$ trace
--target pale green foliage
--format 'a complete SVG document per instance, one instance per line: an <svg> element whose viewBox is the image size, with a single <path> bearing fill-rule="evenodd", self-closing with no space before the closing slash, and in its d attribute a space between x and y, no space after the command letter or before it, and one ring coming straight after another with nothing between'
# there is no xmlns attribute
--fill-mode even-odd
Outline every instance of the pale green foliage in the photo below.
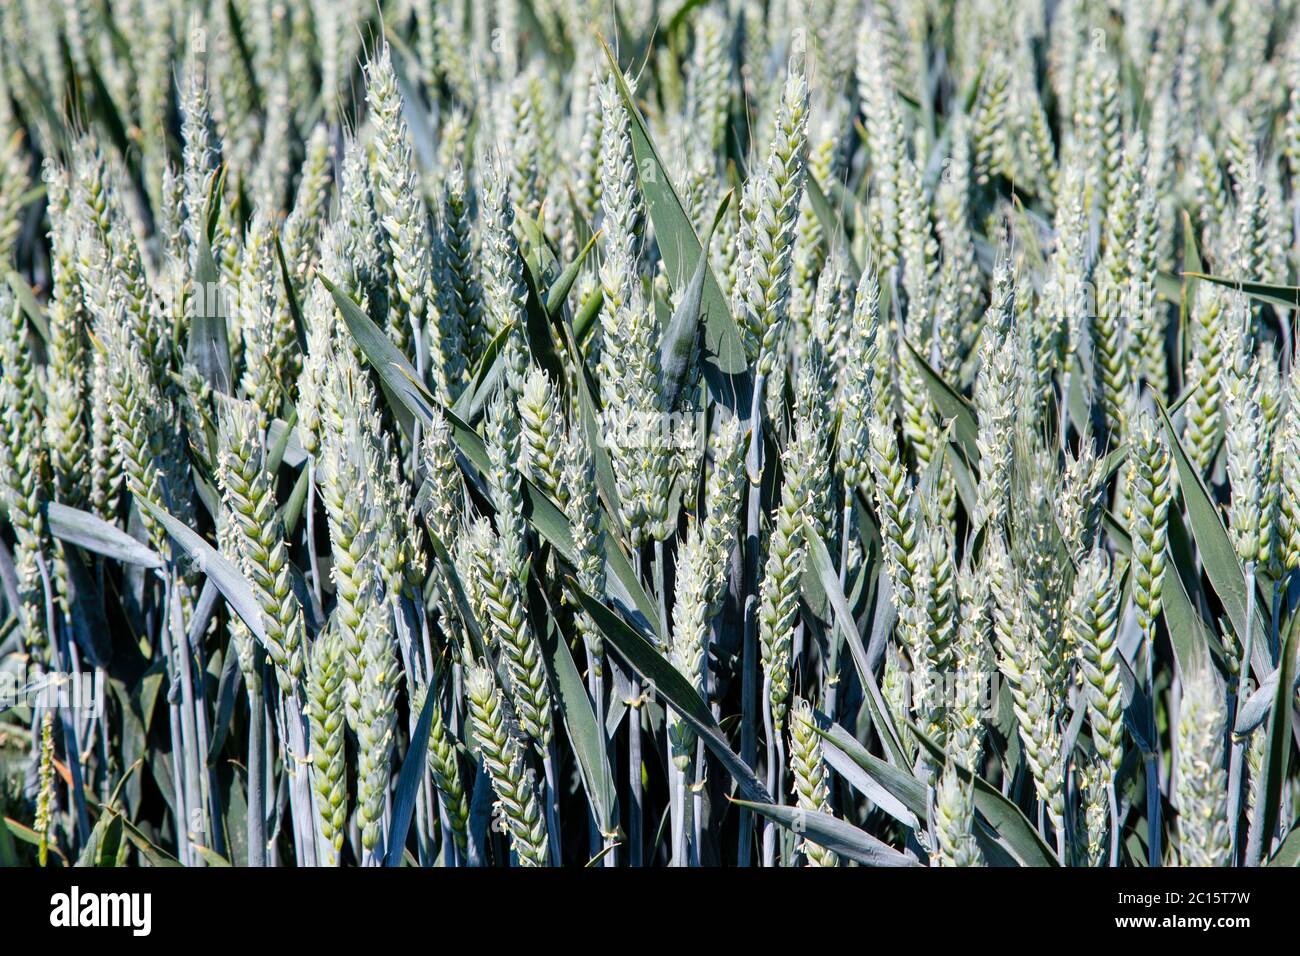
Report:
<svg viewBox="0 0 1300 956"><path fill-rule="evenodd" d="M0 5L0 673L23 671L75 692L107 678L108 705L91 718L70 704L0 710L4 863L94 863L121 822L116 861L291 865L732 864L991 864L1053 855L1063 865L1221 865L1289 860L1299 787L1269 673L1282 673L1300 556L1300 403L1290 311L1300 171L1300 19L1295 3L973 2L431 3L19 0Z"/></svg>

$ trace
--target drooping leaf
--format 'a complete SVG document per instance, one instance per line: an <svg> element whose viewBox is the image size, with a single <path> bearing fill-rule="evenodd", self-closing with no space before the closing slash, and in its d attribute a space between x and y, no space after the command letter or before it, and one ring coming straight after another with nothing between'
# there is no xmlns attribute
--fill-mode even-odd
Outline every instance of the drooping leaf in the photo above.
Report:
<svg viewBox="0 0 1300 956"><path fill-rule="evenodd" d="M114 560L149 569L161 568L165 562L157 552L119 528L90 513L52 501L47 507L47 519L51 533L57 538Z"/></svg>
<svg viewBox="0 0 1300 956"><path fill-rule="evenodd" d="M1205 622L1191 601L1178 570L1170 548L1170 556L1162 590L1164 614L1176 661L1181 672L1192 673L1209 664L1210 660Z"/></svg>
<svg viewBox="0 0 1300 956"><path fill-rule="evenodd" d="M134 824L128 819L117 814L121 818L126 837L142 856L151 866L165 867L177 867L181 864L172 856L159 848ZM104 813L117 813L105 808Z"/></svg>
<svg viewBox="0 0 1300 956"><path fill-rule="evenodd" d="M1251 298L1280 308L1293 309L1300 308L1300 287L1270 284L1252 281L1245 281L1207 274L1197 271L1185 271L1182 276L1207 281L1244 294Z"/></svg>
<svg viewBox="0 0 1300 956"><path fill-rule="evenodd" d="M432 411L436 400L421 383L418 375L401 352L388 337L360 308L349 296L322 274L316 277L331 294L347 328L384 384L405 409L426 424L432 421Z"/></svg>
<svg viewBox="0 0 1300 956"><path fill-rule="evenodd" d="M1269 860L1267 865L1271 867L1295 867L1300 866L1300 826L1293 824L1275 853Z"/></svg>
<svg viewBox="0 0 1300 956"><path fill-rule="evenodd" d="M772 802L769 794L752 770L731 748L708 707L681 673L639 634L604 604L582 591L572 579L568 579L568 588L603 634L608 648L639 674L656 696L662 696L691 727L734 779L739 793L745 798L766 804Z"/></svg>
<svg viewBox="0 0 1300 956"><path fill-rule="evenodd" d="M770 819L824 847L865 866L878 867L908 867L920 865L915 858L898 851L850 823L829 814L805 810L799 808L744 800L734 800L737 804Z"/></svg>
<svg viewBox="0 0 1300 956"><path fill-rule="evenodd" d="M193 843L192 848L208 866L218 868L232 868L231 862L223 856L207 846L197 843Z"/></svg>
<svg viewBox="0 0 1300 956"><path fill-rule="evenodd" d="M478 366L463 390L451 407L458 416L468 422L474 421L497 387L503 373L504 361L501 357L502 350L513 330L507 326L498 332L483 350Z"/></svg>
<svg viewBox="0 0 1300 956"><path fill-rule="evenodd" d="M21 307L21 311L25 313L42 340L48 343L50 338L50 331L44 309L38 303L31 289L19 274L10 269L6 274L6 280L15 297L17 305Z"/></svg>
<svg viewBox="0 0 1300 956"><path fill-rule="evenodd" d="M927 814L925 788L908 770L893 765L873 755L843 727L818 714L817 732L823 738L822 751L829 765L865 796L901 823L913 829L919 829Z"/></svg>
<svg viewBox="0 0 1300 956"><path fill-rule="evenodd" d="M197 568L209 578L258 640L270 650L260 609L251 586L243 575L233 564L193 531L167 512L141 496L135 502L162 525L169 535L186 553Z"/></svg>
<svg viewBox="0 0 1300 956"><path fill-rule="evenodd" d="M833 608L836 621L849 647L878 733L884 742L893 763L897 766L907 766L907 760L888 709L874 675L850 608L839 583L838 572L820 535L809 525L806 529L809 559Z"/></svg>
<svg viewBox="0 0 1300 956"><path fill-rule="evenodd" d="M122 842L124 829L122 819L116 812L102 812L91 832L89 840L83 846L74 866L79 867L109 868L115 867Z"/></svg>

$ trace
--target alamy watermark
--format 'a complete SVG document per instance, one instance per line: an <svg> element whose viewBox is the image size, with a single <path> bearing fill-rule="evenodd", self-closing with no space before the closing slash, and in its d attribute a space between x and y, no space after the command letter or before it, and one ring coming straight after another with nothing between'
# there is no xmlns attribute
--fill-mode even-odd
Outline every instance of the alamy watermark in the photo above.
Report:
<svg viewBox="0 0 1300 956"><path fill-rule="evenodd" d="M103 671L73 673L58 671L48 671L33 667L27 667L16 670L0 671L0 712L20 705L37 709L86 710L101 714L105 701L105 684Z"/></svg>
<svg viewBox="0 0 1300 956"><path fill-rule="evenodd" d="M57 928L106 927L129 928L135 937L150 936L152 923L151 915L152 905L151 893L145 892L82 892L76 884L68 892L53 894L50 899L50 925Z"/></svg>

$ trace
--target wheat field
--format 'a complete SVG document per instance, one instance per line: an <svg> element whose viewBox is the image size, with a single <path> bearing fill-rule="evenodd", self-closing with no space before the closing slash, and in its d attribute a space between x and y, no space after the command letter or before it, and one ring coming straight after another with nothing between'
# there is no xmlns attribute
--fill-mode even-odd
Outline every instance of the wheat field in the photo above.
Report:
<svg viewBox="0 0 1300 956"><path fill-rule="evenodd" d="M310 0L3 0L0 4L0 829L0 864L24 866L1022 866L1296 866L1300 858L1296 699L1300 547L1300 377L1294 373L1300 226L1300 4L1293 0Z"/></svg>

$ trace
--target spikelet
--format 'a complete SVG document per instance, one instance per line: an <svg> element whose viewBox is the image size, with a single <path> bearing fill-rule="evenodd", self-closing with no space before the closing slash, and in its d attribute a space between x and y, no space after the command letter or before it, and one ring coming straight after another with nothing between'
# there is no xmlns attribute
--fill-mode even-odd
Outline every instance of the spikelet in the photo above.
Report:
<svg viewBox="0 0 1300 956"><path fill-rule="evenodd" d="M563 508L567 505L569 490L563 481L562 462L565 439L559 398L546 372L535 366L530 366L517 406L522 436L521 458L529 476L549 497Z"/></svg>
<svg viewBox="0 0 1300 956"><path fill-rule="evenodd" d="M54 802L54 740L53 736L54 714L53 710L47 710L42 717L39 749L37 802L33 828L38 836L38 862L41 867L47 866L48 852L56 809Z"/></svg>
<svg viewBox="0 0 1300 956"><path fill-rule="evenodd" d="M1114 782L1122 756L1123 703L1117 635L1119 595L1112 577L1110 561L1105 551L1097 547L1080 565L1074 584L1070 605L1069 642L1078 648L1080 670L1084 683L1086 703L1093 734L1093 743L1105 771L1107 784Z"/></svg>
<svg viewBox="0 0 1300 956"><path fill-rule="evenodd" d="M998 655L998 667L1010 687L1014 715L1024 755L1033 779L1035 790L1054 826L1060 827L1064 811L1064 785L1061 761L1061 733L1057 718L1057 705L1046 679L1047 669L1037 642L1033 638L1024 604L1025 598L1003 541L997 535L985 545L984 561L994 600L994 637Z"/></svg>
<svg viewBox="0 0 1300 956"><path fill-rule="evenodd" d="M1300 564L1300 378L1293 373L1287 379L1286 410L1275 447L1275 455L1280 461L1278 512L1278 554L1282 567L1289 571L1295 570Z"/></svg>
<svg viewBox="0 0 1300 956"><path fill-rule="evenodd" d="M311 650L306 693L308 703L307 712L311 742L311 779L314 792L317 824L324 847L324 863L332 866L339 858L346 833L347 811L347 788L344 744L345 738L345 719L343 702L344 660L343 644L334 630L330 629L317 638Z"/></svg>
<svg viewBox="0 0 1300 956"><path fill-rule="evenodd" d="M255 410L247 403L232 403L222 418L217 476L230 519L238 530L236 537L239 566L251 584L262 613L270 655L285 693L294 694L304 675L306 652L306 638L302 607L292 587L284 529L277 507L271 475L266 470L264 441Z"/></svg>
<svg viewBox="0 0 1300 956"><path fill-rule="evenodd" d="M1266 446L1268 434L1256 378L1249 373L1234 372L1227 390L1227 468L1231 493L1229 512L1230 534L1240 560L1246 565L1253 564L1266 554L1269 529L1266 522L1265 501L1268 461L1259 451Z"/></svg>
<svg viewBox="0 0 1300 956"><path fill-rule="evenodd" d="M441 211L439 218L438 307L443 321L456 324L463 331L467 370L472 368L475 361L487 344L482 315L482 292L476 270L471 228L470 194L462 165L456 161L444 178Z"/></svg>
<svg viewBox="0 0 1300 956"><path fill-rule="evenodd" d="M502 692L496 687L491 670L482 664L474 664L466 672L465 686L475 741L497 799L497 807L504 819L520 864L526 866L546 866L548 859L548 839L535 789L523 758L523 750L508 726Z"/></svg>
<svg viewBox="0 0 1300 956"><path fill-rule="evenodd" d="M791 713L790 734L791 741L790 754L792 785L798 808L809 813L831 814L831 808L828 775L821 748L821 739L817 733L811 708L807 701L796 697ZM800 845L810 867L833 867L838 865L838 857L834 852L805 838Z"/></svg>
<svg viewBox="0 0 1300 956"><path fill-rule="evenodd" d="M885 562L897 601L909 601L917 559L917 539L910 484L902 462L892 418L883 418L877 414L872 417L869 426L872 480L877 516L882 532Z"/></svg>
<svg viewBox="0 0 1300 956"><path fill-rule="evenodd" d="M27 158L24 152L24 139L22 131L11 127L10 122L0 120L0 262L10 263L21 225L21 203L30 186L30 177Z"/></svg>
<svg viewBox="0 0 1300 956"><path fill-rule="evenodd" d="M751 271L742 326L749 354L757 360L760 374L771 374L779 357L778 346L784 335L789 306L790 282L795 232L806 172L808 86L801 69L793 62L788 72L762 179L754 226Z"/></svg>
<svg viewBox="0 0 1300 956"><path fill-rule="evenodd" d="M571 111L574 128L571 143L569 182L574 205L574 218L590 227L594 227L601 200L600 168L602 139L604 126L600 95L604 74L602 67L593 64L586 69L581 82L575 85L571 94Z"/></svg>
<svg viewBox="0 0 1300 956"><path fill-rule="evenodd" d="M1005 55L996 52L987 57L972 120L972 137L974 149L974 167L977 181L982 185L987 184L993 176L999 175L1009 177L1013 175L1012 146L1008 130L1009 94L1013 70Z"/></svg>
<svg viewBox="0 0 1300 956"><path fill-rule="evenodd" d="M373 592L365 596L365 609L360 627L362 648L360 656L361 676L358 688L357 717L358 774L357 793L357 822L361 831L363 848L372 852L379 846L396 732L396 699L401 676L392 628L391 607L387 602L376 600Z"/></svg>
<svg viewBox="0 0 1300 956"><path fill-rule="evenodd" d="M513 575L522 581L527 561L527 528L523 513L523 479L519 469L523 440L519 413L503 392L497 392L489 406L486 428L486 443L489 460L487 479L497 517L497 525L503 554Z"/></svg>
<svg viewBox="0 0 1300 956"><path fill-rule="evenodd" d="M460 851L465 852L468 840L469 802L461 779L455 739L451 736L444 720L442 707L436 698L432 704L428 756L427 763L437 789L442 806L451 829L450 837ZM425 686L420 688L412 698L413 712L422 712L429 688Z"/></svg>
<svg viewBox="0 0 1300 956"><path fill-rule="evenodd" d="M516 575L504 539L493 534L487 523L481 520L471 524L465 531L463 562L471 579L469 590L480 622L490 628L505 662L510 679L511 698L523 730L532 740L540 753L545 753L550 744L553 733L550 696L540 647L529 623L520 580Z"/></svg>
<svg viewBox="0 0 1300 956"><path fill-rule="evenodd" d="M769 685L769 699L775 732L783 733L789 702L792 662L791 653L806 553L806 523L810 518L814 435L805 420L797 423L795 437L783 457L784 479L768 548L759 602L759 637L762 668Z"/></svg>
<svg viewBox="0 0 1300 956"><path fill-rule="evenodd" d="M1098 759L1081 767L1080 772L1083 809L1083 823L1086 840L1081 850L1083 861L1087 866L1096 867L1104 866L1107 859L1110 828L1109 818L1110 814L1108 786L1111 770L1103 760Z"/></svg>
<svg viewBox="0 0 1300 956"><path fill-rule="evenodd" d="M515 219L508 181L498 162L490 162L485 173L481 227L481 280L483 287L483 309L487 333L493 338L506 332L502 348L505 356L506 383L513 392L520 391L527 364L527 347L525 343L527 289L523 276L524 267L515 233Z"/></svg>
<svg viewBox="0 0 1300 956"><path fill-rule="evenodd" d="M405 318L398 327L407 341L426 333L431 338L432 374L442 396L451 401L459 394L465 370L463 331L458 321L437 314L431 303L433 268L429 228L412 147L388 47L385 43L376 58L367 65L367 97L376 127L373 155L373 179L382 210L381 221L388 240L398 299L394 304Z"/></svg>
<svg viewBox="0 0 1300 956"><path fill-rule="evenodd" d="M3 416L3 429L0 435L0 492L17 541L15 564L18 580L20 607L14 609L20 616L25 642L32 650L40 650L48 641L40 567L49 542L42 506L48 495L46 476L47 458L43 438L35 370L32 361L25 320L17 302L5 291L0 293L0 412Z"/></svg>
<svg viewBox="0 0 1300 956"><path fill-rule="evenodd" d="M1161 610L1161 596L1164 573L1168 510L1171 496L1170 455L1166 436L1149 412L1141 411L1130 415L1129 435L1130 451L1127 474L1128 528L1133 542L1132 589L1139 627L1149 638L1153 633L1154 623Z"/></svg>
<svg viewBox="0 0 1300 956"><path fill-rule="evenodd" d="M733 416L725 416L715 424L713 464L705 482L704 499L705 514L701 522L701 536L708 543L712 586L707 592L709 604L714 614L720 609L727 566L735 540L741 496L745 480L744 467L746 444L739 420Z"/></svg>
<svg viewBox="0 0 1300 956"><path fill-rule="evenodd" d="M124 302L117 298L109 307L112 311L100 333L107 350L107 393L116 452L120 459L128 490L135 496L167 510L180 521L187 522L192 519L191 485L188 460L182 455L174 407L164 400L154 385L142 351L127 325ZM172 553L170 539L153 518L145 514L142 519L155 549L164 556Z"/></svg>
<svg viewBox="0 0 1300 956"><path fill-rule="evenodd" d="M90 359L86 329L88 320L76 260L76 233L81 221L79 210L72 198L67 171L47 159L42 169L50 204L52 286L48 311L49 331L44 439L49 451L51 472L58 500L73 507L83 507L91 493L90 471L91 439L89 425Z"/></svg>
<svg viewBox="0 0 1300 956"><path fill-rule="evenodd" d="M899 262L898 177L905 141L888 55L879 40L879 26L874 17L863 17L858 35L855 82L864 115L869 149L874 170L874 189L870 208L872 229L878 242L881 269L888 272Z"/></svg>
<svg viewBox="0 0 1300 956"><path fill-rule="evenodd" d="M947 754L958 766L975 772L979 772L984 738L984 722L991 703L992 679L995 668L989 639L988 588L969 567L962 567L956 577L958 625L954 651L956 671L951 704L947 712Z"/></svg>
<svg viewBox="0 0 1300 956"><path fill-rule="evenodd" d="M336 606L333 617L344 647L346 675L345 693L350 723L353 719L362 676L364 596L372 586L377 570L372 544L376 532L374 476L369 473L371 454L361 419L370 413L368 386L349 351L339 348L331 359L322 404L321 454L318 462L319 490L326 514L332 554L330 574L335 587Z"/></svg>
<svg viewBox="0 0 1300 956"><path fill-rule="evenodd" d="M1000 342L988 337L981 348L981 367L975 390L978 421L977 445L980 457L980 480L976 490L977 495L975 525L981 526L991 521L1005 520L1010 500L1013 450L1011 434L1016 411L1017 348L1014 340L1008 338Z"/></svg>
<svg viewBox="0 0 1300 956"><path fill-rule="evenodd" d="M948 729L949 691L955 670L957 650L955 645L957 604L952 534L945 521L936 517L930 507L922 507L918 524L917 569L913 577L912 601L900 609L900 618L907 626L912 638L911 653L917 675L914 685L914 707L929 736L941 745L946 743Z"/></svg>
<svg viewBox="0 0 1300 956"><path fill-rule="evenodd" d="M628 302L638 272L637 263L638 249L635 230L643 215L639 193L636 188L628 118L613 76L609 76L598 87L601 127L599 137L599 169L598 184L605 258L600 268L600 282L605 299L603 315L616 316Z"/></svg>
<svg viewBox="0 0 1300 956"><path fill-rule="evenodd" d="M1108 215L1120 181L1120 169L1123 153L1119 93L1119 81L1117 65L1103 42L1094 42L1087 45L1081 76L1079 99L1075 107L1075 122L1079 129L1087 165L1087 185L1085 195L1085 207L1091 210L1094 206L1101 212Z"/></svg>
<svg viewBox="0 0 1300 956"><path fill-rule="evenodd" d="M567 514L573 534L576 573L579 587L588 594L599 597L605 591L605 539L602 524L602 510L594 465L584 437L579 429L574 429L565 445L564 468L564 483L569 491ZM603 635L584 610L578 617L578 625L587 650L589 666L597 680L603 677L604 660Z"/></svg>
<svg viewBox="0 0 1300 956"><path fill-rule="evenodd" d="M1218 678L1206 669L1191 675L1185 682L1177 729L1178 768L1174 797L1178 809L1179 861L1184 866L1228 866L1231 851L1226 796L1227 775L1224 766L1224 728L1227 717Z"/></svg>
<svg viewBox="0 0 1300 956"><path fill-rule="evenodd" d="M1090 435L1083 435L1076 455L1067 449L1059 497L1056 500L1056 521L1062 540L1074 558L1079 559L1092 548L1099 529L1105 489L1105 461L1097 457Z"/></svg>
<svg viewBox="0 0 1300 956"><path fill-rule="evenodd" d="M934 812L936 844L931 865L955 867L983 866L985 862L973 835L974 822L973 784L963 779L955 767L950 765L944 769L936 789Z"/></svg>
<svg viewBox="0 0 1300 956"><path fill-rule="evenodd" d="M716 574L708 541L701 532L698 522L693 522L688 529L686 541L679 554L677 595L673 610L672 635L669 650L669 660L700 695L704 696L711 612L709 593ZM694 754L696 735L689 725L673 710L668 715L668 732L672 758L679 770L686 771Z"/></svg>
<svg viewBox="0 0 1300 956"><path fill-rule="evenodd" d="M424 433L422 455L424 477L418 498L424 505L423 509L431 531L446 548L454 543L463 504L464 485L457 459L450 426L443 412L435 406L431 415L431 421Z"/></svg>
<svg viewBox="0 0 1300 956"><path fill-rule="evenodd" d="M238 308L238 321L242 332L245 369L242 381L245 394L257 404L263 425L278 416L285 397L284 388L290 374L291 350L295 335L291 316L279 304L281 286L270 224L264 212L259 211L252 224L243 248Z"/></svg>
<svg viewBox="0 0 1300 956"><path fill-rule="evenodd" d="M332 160L328 128L319 124L313 130L306 144L302 171L291 210L284 223L282 244L285 257L296 288L309 288L318 252L318 244L326 216L332 176ZM287 296L282 295L278 303L287 310Z"/></svg>

